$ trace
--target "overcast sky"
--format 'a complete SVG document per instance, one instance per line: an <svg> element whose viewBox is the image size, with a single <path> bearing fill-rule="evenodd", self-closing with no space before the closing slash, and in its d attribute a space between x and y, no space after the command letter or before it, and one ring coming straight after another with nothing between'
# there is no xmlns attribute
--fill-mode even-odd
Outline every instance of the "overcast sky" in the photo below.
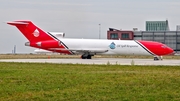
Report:
<svg viewBox="0 0 180 101"><path fill-rule="evenodd" d="M65 32L66 37L79 38L99 38L99 24L101 24L101 38L106 39L107 33L108 28L112 27L117 29L128 30L132 30L133 28L137 28L140 30L145 30L145 21L164 21L168 18L170 30L176 30L176 25L180 25L180 0L0 0L0 32L1 30L0 37L0 53L11 53L15 44L17 48L17 53L29 53L29 52L33 53L35 49L24 46L24 43L28 41L15 27L7 25L5 22L7 21L20 20L31 20L35 24L45 31L58 32Z"/></svg>

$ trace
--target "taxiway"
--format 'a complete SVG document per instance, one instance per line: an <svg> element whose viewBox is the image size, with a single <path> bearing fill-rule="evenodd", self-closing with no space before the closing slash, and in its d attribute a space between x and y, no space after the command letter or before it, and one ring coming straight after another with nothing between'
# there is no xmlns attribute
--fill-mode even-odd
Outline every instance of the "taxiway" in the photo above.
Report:
<svg viewBox="0 0 180 101"><path fill-rule="evenodd" d="M168 59L166 61L166 59L162 61L155 61L152 59L130 59L114 58L96 58L92 59L88 60L90 59L1 59L0 62L18 62L35 63L51 63L68 64L104 64L121 65L165 65L176 66L180 65L180 60Z"/></svg>

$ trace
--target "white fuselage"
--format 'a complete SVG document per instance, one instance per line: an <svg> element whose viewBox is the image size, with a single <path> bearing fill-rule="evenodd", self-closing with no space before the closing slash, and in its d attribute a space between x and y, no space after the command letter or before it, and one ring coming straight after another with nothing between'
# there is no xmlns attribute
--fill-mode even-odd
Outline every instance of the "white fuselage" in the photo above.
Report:
<svg viewBox="0 0 180 101"><path fill-rule="evenodd" d="M60 39L69 49L84 50L107 50L109 51L102 53L98 53L97 51L97 54L110 54L114 55L112 54L129 55L152 55L139 45L136 41L132 40L109 40L101 39L103 40L95 39L70 39L62 38L64 39ZM111 49L110 46L113 42L114 44L114 46L113 44ZM113 48L115 49L112 49Z"/></svg>

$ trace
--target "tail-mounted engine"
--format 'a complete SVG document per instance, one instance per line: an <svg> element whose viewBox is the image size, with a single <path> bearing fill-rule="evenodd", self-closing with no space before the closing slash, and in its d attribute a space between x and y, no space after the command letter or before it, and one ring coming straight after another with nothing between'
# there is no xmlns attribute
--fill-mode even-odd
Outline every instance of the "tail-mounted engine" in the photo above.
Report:
<svg viewBox="0 0 180 101"><path fill-rule="evenodd" d="M49 41L45 41L35 42L27 42L26 41L25 46L29 46L39 48L59 48L57 47L61 46L61 42L60 41L50 40Z"/></svg>

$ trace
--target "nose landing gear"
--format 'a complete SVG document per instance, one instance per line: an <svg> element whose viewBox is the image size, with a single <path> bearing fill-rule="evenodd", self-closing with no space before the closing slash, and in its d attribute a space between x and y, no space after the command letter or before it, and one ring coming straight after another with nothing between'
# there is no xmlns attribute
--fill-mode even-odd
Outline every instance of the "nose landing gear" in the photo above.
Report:
<svg viewBox="0 0 180 101"><path fill-rule="evenodd" d="M163 57L161 56L154 56L154 61L164 60L163 59Z"/></svg>

